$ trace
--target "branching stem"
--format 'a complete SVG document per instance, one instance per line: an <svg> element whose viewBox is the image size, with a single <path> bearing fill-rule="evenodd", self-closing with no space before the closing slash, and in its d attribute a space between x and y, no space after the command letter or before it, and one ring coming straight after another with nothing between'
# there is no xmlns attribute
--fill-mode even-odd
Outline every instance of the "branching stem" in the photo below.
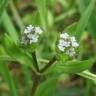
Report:
<svg viewBox="0 0 96 96"><path fill-rule="evenodd" d="M48 64L44 65L46 66L39 71L42 73L52 65L53 65L56 60L57 60L56 56L54 56L48 63Z"/></svg>

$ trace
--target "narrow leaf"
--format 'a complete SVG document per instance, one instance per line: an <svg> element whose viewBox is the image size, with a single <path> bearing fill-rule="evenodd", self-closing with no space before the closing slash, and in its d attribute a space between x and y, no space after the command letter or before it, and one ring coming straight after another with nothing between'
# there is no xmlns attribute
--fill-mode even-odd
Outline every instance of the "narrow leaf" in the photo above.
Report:
<svg viewBox="0 0 96 96"><path fill-rule="evenodd" d="M17 32L8 14L6 11L4 11L2 19L3 19L2 22L3 25L6 30L6 31L11 37L13 41L17 44L19 41L17 40L19 40Z"/></svg>
<svg viewBox="0 0 96 96"><path fill-rule="evenodd" d="M10 91L10 96L17 96L17 90L13 79L11 75L7 66L5 62L1 61L0 62L0 71L4 78L8 84Z"/></svg>
<svg viewBox="0 0 96 96"><path fill-rule="evenodd" d="M91 0L88 6L85 10L83 14L82 14L77 26L76 31L75 30L78 40L79 40L82 34L82 33L87 26L89 21L90 17L92 14L95 4L96 1L95 0Z"/></svg>
<svg viewBox="0 0 96 96"><path fill-rule="evenodd" d="M90 60L79 61L75 60L66 62L64 65L64 63L60 64L57 65L55 69L57 72L61 72L62 74L62 72L69 73L78 73L90 68L95 60L93 59L88 59Z"/></svg>

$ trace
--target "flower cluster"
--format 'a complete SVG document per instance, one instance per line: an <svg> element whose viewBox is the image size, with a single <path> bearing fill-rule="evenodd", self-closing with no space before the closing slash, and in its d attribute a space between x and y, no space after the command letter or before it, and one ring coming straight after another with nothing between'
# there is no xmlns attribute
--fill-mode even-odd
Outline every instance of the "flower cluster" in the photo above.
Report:
<svg viewBox="0 0 96 96"><path fill-rule="evenodd" d="M35 27L31 25L28 25L25 29L23 35L22 33L21 44L25 45L30 44L37 43L40 35L41 35L43 31L42 30L40 27Z"/></svg>
<svg viewBox="0 0 96 96"><path fill-rule="evenodd" d="M60 37L59 44L57 46L60 51L65 52L65 54L71 57L73 57L75 54L76 53L75 50L79 45L76 41L75 37L74 36L70 36L66 33L62 33L61 35L60 33Z"/></svg>

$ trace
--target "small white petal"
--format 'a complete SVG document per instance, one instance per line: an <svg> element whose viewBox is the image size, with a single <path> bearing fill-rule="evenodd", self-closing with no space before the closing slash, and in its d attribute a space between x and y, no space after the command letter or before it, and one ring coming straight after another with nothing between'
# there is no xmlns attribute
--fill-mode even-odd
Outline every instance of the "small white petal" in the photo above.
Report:
<svg viewBox="0 0 96 96"><path fill-rule="evenodd" d="M69 38L69 35L66 33L62 33L61 35L60 33L60 38L67 39Z"/></svg>
<svg viewBox="0 0 96 96"><path fill-rule="evenodd" d="M43 31L42 30L40 27L35 27L35 32L39 34L42 34Z"/></svg>
<svg viewBox="0 0 96 96"><path fill-rule="evenodd" d="M30 30L29 32L26 28L24 31L25 34L30 33Z"/></svg>
<svg viewBox="0 0 96 96"><path fill-rule="evenodd" d="M60 39L59 41L59 45L66 47L69 47L70 46L70 42L66 41Z"/></svg>
<svg viewBox="0 0 96 96"><path fill-rule="evenodd" d="M78 47L80 45L76 42L72 42L72 47Z"/></svg>
<svg viewBox="0 0 96 96"><path fill-rule="evenodd" d="M71 42L75 42L76 40L74 36L70 37Z"/></svg>
<svg viewBox="0 0 96 96"><path fill-rule="evenodd" d="M65 41L60 39L59 42L60 45L63 45L64 42Z"/></svg>
<svg viewBox="0 0 96 96"><path fill-rule="evenodd" d="M30 39L37 38L39 38L39 36L35 34L29 34L26 36Z"/></svg>
<svg viewBox="0 0 96 96"><path fill-rule="evenodd" d="M70 48L69 50L70 54L68 55L73 56L75 55L75 49L74 48Z"/></svg>
<svg viewBox="0 0 96 96"><path fill-rule="evenodd" d="M26 27L24 31L25 34L30 33L34 27L31 25L30 25Z"/></svg>
<svg viewBox="0 0 96 96"><path fill-rule="evenodd" d="M34 27L31 25L30 25L26 27L26 30L30 33L33 29Z"/></svg>
<svg viewBox="0 0 96 96"><path fill-rule="evenodd" d="M73 56L75 55L75 49L73 48L69 48L71 49L67 50L66 54L72 57Z"/></svg>
<svg viewBox="0 0 96 96"><path fill-rule="evenodd" d="M38 40L39 39L35 38L30 40L30 44L38 42Z"/></svg>
<svg viewBox="0 0 96 96"><path fill-rule="evenodd" d="M30 25L26 27L28 30L32 30L34 27L31 25Z"/></svg>
<svg viewBox="0 0 96 96"><path fill-rule="evenodd" d="M28 34L27 36L30 40L33 36L33 34Z"/></svg>
<svg viewBox="0 0 96 96"><path fill-rule="evenodd" d="M58 49L63 52L64 52L64 48L65 49L63 46L59 45L57 45Z"/></svg>
<svg viewBox="0 0 96 96"><path fill-rule="evenodd" d="M68 47L70 46L70 42L65 42L64 41L63 46Z"/></svg>

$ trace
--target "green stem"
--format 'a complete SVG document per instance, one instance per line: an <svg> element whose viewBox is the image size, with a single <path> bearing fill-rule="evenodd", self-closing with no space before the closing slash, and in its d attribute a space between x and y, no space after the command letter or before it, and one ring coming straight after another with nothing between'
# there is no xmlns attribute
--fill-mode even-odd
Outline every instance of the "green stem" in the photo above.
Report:
<svg viewBox="0 0 96 96"><path fill-rule="evenodd" d="M37 59L35 50L33 53L32 51L32 56L34 65L38 72L39 72L39 68Z"/></svg>
<svg viewBox="0 0 96 96"><path fill-rule="evenodd" d="M31 92L31 96L35 96L35 93L39 84L40 84L40 78L42 77L33 72L33 78L32 76L33 82L32 91Z"/></svg>
<svg viewBox="0 0 96 96"><path fill-rule="evenodd" d="M76 73L79 75L83 77L91 80L94 81L95 85L96 83L96 75L92 73L87 70L80 73Z"/></svg>
<svg viewBox="0 0 96 96"><path fill-rule="evenodd" d="M35 93L38 86L39 85L41 76L37 74L34 72L33 73L32 78L33 80L33 84L31 94L31 96L35 96ZM32 56L34 65L38 72L40 71L39 68L37 59L35 50L33 53L32 51Z"/></svg>
<svg viewBox="0 0 96 96"><path fill-rule="evenodd" d="M46 66L39 71L42 73L47 69L53 64L54 64L54 63L57 59L55 55L48 63L49 64L44 65Z"/></svg>

